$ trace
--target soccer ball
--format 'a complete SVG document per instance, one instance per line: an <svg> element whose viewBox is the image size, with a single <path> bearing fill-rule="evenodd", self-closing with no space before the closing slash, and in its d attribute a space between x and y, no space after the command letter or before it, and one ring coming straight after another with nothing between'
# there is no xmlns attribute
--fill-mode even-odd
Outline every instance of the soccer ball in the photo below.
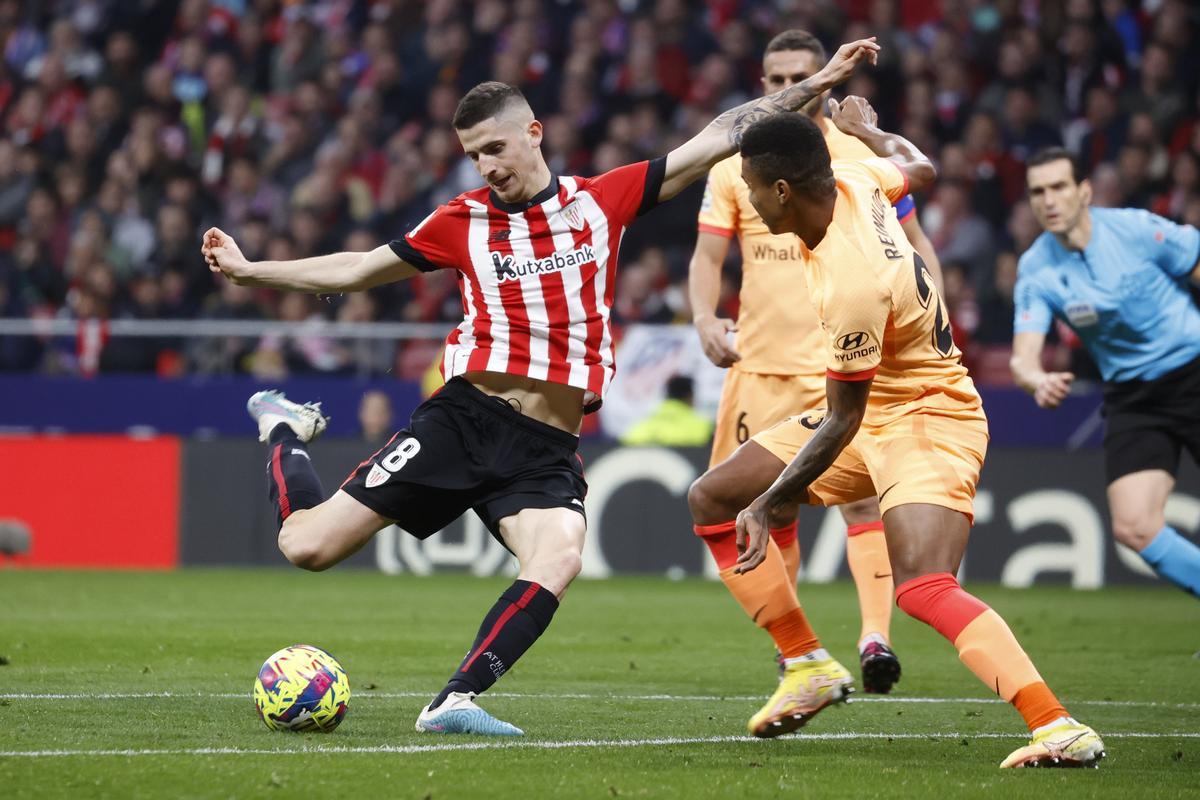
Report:
<svg viewBox="0 0 1200 800"><path fill-rule="evenodd" d="M333 731L347 714L350 689L347 674L336 659L325 651L310 645L295 645L283 649L270 656L259 670L253 691L253 695L259 716L270 730L308 731Z"/></svg>

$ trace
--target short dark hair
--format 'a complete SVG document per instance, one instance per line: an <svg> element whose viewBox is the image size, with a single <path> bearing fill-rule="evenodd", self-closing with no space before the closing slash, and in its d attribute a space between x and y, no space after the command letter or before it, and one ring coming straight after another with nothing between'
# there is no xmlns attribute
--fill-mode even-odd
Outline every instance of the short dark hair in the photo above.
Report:
<svg viewBox="0 0 1200 800"><path fill-rule="evenodd" d="M528 105L524 95L517 87L497 81L488 81L476 85L460 100L453 117L453 126L458 130L468 129L485 120L496 116L512 103L519 102Z"/></svg>
<svg viewBox="0 0 1200 800"><path fill-rule="evenodd" d="M764 55L776 52L789 51L809 51L818 57L822 63L826 60L826 52L824 46L812 33L799 29L789 29L777 35L770 40L765 48Z"/></svg>
<svg viewBox="0 0 1200 800"><path fill-rule="evenodd" d="M1081 183L1086 177L1076 156L1066 148L1059 146L1051 146L1040 150L1027 160L1026 165L1027 169L1061 160L1067 160L1071 165L1072 174L1076 183Z"/></svg>
<svg viewBox="0 0 1200 800"><path fill-rule="evenodd" d="M829 151L822 134L816 123L805 114L785 112L771 115L752 124L744 133L740 148L743 160L758 177L767 181L785 180L799 191L812 196L828 195L835 187Z"/></svg>

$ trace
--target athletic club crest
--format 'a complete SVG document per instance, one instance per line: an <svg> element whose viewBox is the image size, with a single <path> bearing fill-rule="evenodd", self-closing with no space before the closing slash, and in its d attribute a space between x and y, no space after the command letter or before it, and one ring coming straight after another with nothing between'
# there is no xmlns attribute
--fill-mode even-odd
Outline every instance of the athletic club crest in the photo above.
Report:
<svg viewBox="0 0 1200 800"><path fill-rule="evenodd" d="M582 231L584 226L584 219L583 214L577 202L571 202L562 208L560 215L571 229L575 231Z"/></svg>
<svg viewBox="0 0 1200 800"><path fill-rule="evenodd" d="M391 477L391 473L382 468L377 464L373 464L365 481L365 487L369 489L380 485L384 483Z"/></svg>

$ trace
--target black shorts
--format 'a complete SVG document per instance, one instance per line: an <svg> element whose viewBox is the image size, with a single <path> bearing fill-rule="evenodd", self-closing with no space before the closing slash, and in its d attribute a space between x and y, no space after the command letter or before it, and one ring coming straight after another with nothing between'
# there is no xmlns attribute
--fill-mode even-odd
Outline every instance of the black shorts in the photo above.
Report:
<svg viewBox="0 0 1200 800"><path fill-rule="evenodd" d="M468 509L473 509L500 542L499 521L521 510L563 507L585 514L583 502L587 490L581 460L577 453L578 436L522 415L504 401L486 394L462 378L455 378L414 411L409 426L395 434L388 444L357 467L340 487L352 497L422 540L447 526Z"/></svg>
<svg viewBox="0 0 1200 800"><path fill-rule="evenodd" d="M1185 447L1196 461L1200 463L1200 358L1155 379L1105 384L1104 392L1104 411L1106 426L1104 440L1106 477L1109 484L1121 477L1141 470L1162 469L1175 476L1178 469L1181 451Z"/></svg>

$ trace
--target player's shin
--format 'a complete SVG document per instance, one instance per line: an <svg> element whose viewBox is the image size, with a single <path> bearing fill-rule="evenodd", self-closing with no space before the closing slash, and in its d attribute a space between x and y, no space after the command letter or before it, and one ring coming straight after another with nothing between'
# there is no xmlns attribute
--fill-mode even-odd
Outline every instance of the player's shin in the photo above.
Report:
<svg viewBox="0 0 1200 800"><path fill-rule="evenodd" d="M452 692L479 694L493 685L534 643L547 629L560 603L553 593L536 583L518 579L503 593L484 618L471 649L445 687L429 706L429 710L436 710Z"/></svg>
<svg viewBox="0 0 1200 800"><path fill-rule="evenodd" d="M954 644L963 663L998 696L1014 705L1032 731L1069 714L1049 689L1003 619L983 602L963 590L953 575L946 573L931 573L907 581L896 588L896 603L909 615L928 624Z"/></svg>
<svg viewBox="0 0 1200 800"><path fill-rule="evenodd" d="M780 550L789 580L793 585L797 582L801 561L801 553L797 533L797 523L793 521L791 525L770 530L770 535Z"/></svg>
<svg viewBox="0 0 1200 800"><path fill-rule="evenodd" d="M318 506L324 499L324 491L307 450L307 444L286 424L280 423L269 434L270 459L267 466L268 490L271 501L275 509L277 526L282 527L283 523L293 512Z"/></svg>
<svg viewBox="0 0 1200 800"><path fill-rule="evenodd" d="M847 560L857 590L862 620L860 642L873 634L879 635L885 644L890 642L890 624L894 586L882 520L848 526Z"/></svg>
<svg viewBox="0 0 1200 800"><path fill-rule="evenodd" d="M808 655L820 649L821 645L802 610L796 595L794 582L789 575L779 548L774 539L770 540L765 561L751 572L739 574L735 572L737 556L735 523L731 521L723 524L700 526L693 528L709 548L718 566L721 579L734 597L754 622L771 636L784 659L796 658Z"/></svg>
<svg viewBox="0 0 1200 800"><path fill-rule="evenodd" d="M1200 547L1180 534L1167 524L1156 535L1139 553L1149 566L1162 578L1189 592L1195 596L1200 597Z"/></svg>

